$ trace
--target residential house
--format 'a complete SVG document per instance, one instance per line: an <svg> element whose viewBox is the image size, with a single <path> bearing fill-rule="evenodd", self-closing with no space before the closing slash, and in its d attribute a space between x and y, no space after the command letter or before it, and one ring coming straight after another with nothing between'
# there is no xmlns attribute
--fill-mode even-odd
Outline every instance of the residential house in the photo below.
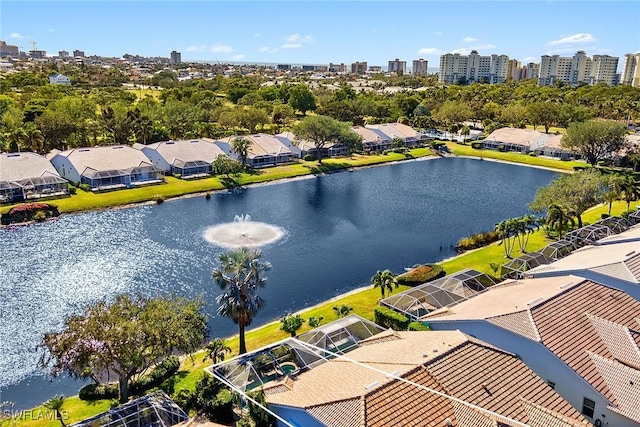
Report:
<svg viewBox="0 0 640 427"><path fill-rule="evenodd" d="M542 146L533 150L538 155L555 158L562 160L580 159L580 155L575 152L565 148L561 146L561 141L564 135L562 134L555 135L550 135L547 139L542 142Z"/></svg>
<svg viewBox="0 0 640 427"><path fill-rule="evenodd" d="M0 153L0 203L10 203L41 198L69 195L68 182L62 179L51 163L42 155L31 152L22 152L20 153Z"/></svg>
<svg viewBox="0 0 640 427"><path fill-rule="evenodd" d="M390 138L391 140L398 139L402 140L404 145L408 147L412 147L431 139L425 134L421 134L411 127L401 123L386 123L384 124L378 124L366 125L366 128L370 129L382 137Z"/></svg>
<svg viewBox="0 0 640 427"><path fill-rule="evenodd" d="M141 151L128 146L116 145L114 146L99 146L73 149L64 151L54 150L47 156L61 177L75 183L87 184L94 191L133 187L140 185L159 183L164 181L162 174Z"/></svg>
<svg viewBox="0 0 640 427"><path fill-rule="evenodd" d="M141 150L154 166L166 174L171 174L180 175L181 178L196 178L211 175L212 171L212 164L218 155L223 155L226 153L211 139L202 138L203 139L171 141L165 141L154 143L148 145L134 144L133 148Z"/></svg>
<svg viewBox="0 0 640 427"><path fill-rule="evenodd" d="M280 141L288 147L291 151L295 153L296 157L303 158L304 156L309 155L317 158L317 150L315 145L312 141L297 139L296 136L291 132L284 132L277 135L276 136ZM321 152L322 158L330 158L347 156L349 152L347 147L341 144L331 143L325 143L324 147L320 150Z"/></svg>
<svg viewBox="0 0 640 427"><path fill-rule="evenodd" d="M228 137L221 140L222 144L216 141L216 144L232 157L238 158L237 154L231 148L232 141L238 138L249 140L251 144L248 150L246 162L251 168L257 168L289 163L293 161L296 156L281 140L272 135L260 133L258 134Z"/></svg>
<svg viewBox="0 0 640 427"><path fill-rule="evenodd" d="M392 146L392 138L381 132L375 132L375 130L360 126L353 126L351 129L362 137L363 150L365 153L380 152L390 149Z"/></svg>
<svg viewBox="0 0 640 427"><path fill-rule="evenodd" d="M57 73L50 76L49 75L49 80L50 84L67 85L71 85L71 81L70 78L62 74Z"/></svg>
<svg viewBox="0 0 640 427"><path fill-rule="evenodd" d="M501 349L515 354L551 387L591 422L599 426L637 426L640 422L640 337L638 317L640 302L618 289L576 276L551 277L506 281L458 304L428 314L420 320L435 331L460 330ZM491 369L496 369L498 365L491 365Z"/></svg>
<svg viewBox="0 0 640 427"><path fill-rule="evenodd" d="M504 151L511 151L524 153L541 149L545 141L548 139L549 135L533 130L513 128L506 127L495 130L482 141L481 146L483 148Z"/></svg>
<svg viewBox="0 0 640 427"><path fill-rule="evenodd" d="M311 342L321 343L328 335L312 331L297 339L285 340L281 345L292 352L259 350L253 355L242 355L245 366L263 367L263 363L280 365L281 374L271 377L262 385L269 409L291 424L309 426L387 426L392 425L455 426L514 425L518 422L533 426L588 426L587 420L513 354L495 348L458 331L420 332L400 332L389 330L376 333L358 341L348 350L334 357L324 353L326 358L313 358L311 352L316 351L316 357L323 352L324 347L310 347ZM284 368L291 361L277 362L278 355L292 353L312 362L294 372ZM341 320L319 328L325 332L336 331L348 338ZM237 378L233 369L220 369L216 372L227 372Z"/></svg>

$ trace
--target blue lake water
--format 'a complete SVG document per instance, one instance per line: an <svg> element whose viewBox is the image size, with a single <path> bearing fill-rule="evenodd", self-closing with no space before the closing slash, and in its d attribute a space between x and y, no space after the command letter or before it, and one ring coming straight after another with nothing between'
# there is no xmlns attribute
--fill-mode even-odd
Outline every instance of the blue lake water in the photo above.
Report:
<svg viewBox="0 0 640 427"><path fill-rule="evenodd" d="M202 234L210 226L231 221L238 214L250 214L253 220L275 225L285 230L284 239L263 248L264 259L272 264L266 288L260 293L268 303L254 321L254 326L268 323L291 311L302 309L367 284L377 269L388 268L397 273L417 263L434 262L455 255L454 245L463 236L490 229L502 219L525 214L537 188L548 184L557 174L545 170L472 159L444 158L383 166L246 189L242 192L214 194L209 201L203 197L185 198L155 205L63 216L54 222L0 231L0 401L15 401L17 409L31 407L56 394L74 395L82 384L66 378L50 382L36 366L38 358L36 347L44 332L58 330L66 316L95 301L125 292L140 292L147 295L173 293L189 297L204 296L212 337L236 334L237 326L229 319L217 317L215 298L220 291L210 278L222 249L206 242Z"/></svg>

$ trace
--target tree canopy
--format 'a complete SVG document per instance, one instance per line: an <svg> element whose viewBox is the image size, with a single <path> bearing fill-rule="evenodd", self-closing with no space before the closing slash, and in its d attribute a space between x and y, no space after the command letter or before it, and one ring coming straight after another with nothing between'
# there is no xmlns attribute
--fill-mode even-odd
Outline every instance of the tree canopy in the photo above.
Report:
<svg viewBox="0 0 640 427"><path fill-rule="evenodd" d="M348 123L340 122L330 117L317 115L315 116L309 116L302 120L294 129L295 139L294 144L304 140L310 141L314 144L319 162L322 163L322 151L327 144L334 144L347 143L352 144L356 141L361 141L361 137L352 131Z"/></svg>
<svg viewBox="0 0 640 427"><path fill-rule="evenodd" d="M626 129L624 126L612 121L602 121L591 120L583 122L576 122L569 125L566 135L562 138L561 143L562 146L580 153L592 166L596 165L598 161L609 157L614 153L623 149L627 145L625 139Z"/></svg>
<svg viewBox="0 0 640 427"><path fill-rule="evenodd" d="M201 300L188 300L183 298L165 297L151 298L126 295L117 296L113 302L101 301L86 309L83 314L73 315L67 318L61 331L46 333L41 344L43 351L39 362L42 367L50 367L53 377L65 372L77 378L90 378L98 384L106 372L117 374L119 386L119 400L122 404L128 400L128 386L130 381L175 352L190 353L198 349L207 336L207 317L200 312L204 305Z"/></svg>

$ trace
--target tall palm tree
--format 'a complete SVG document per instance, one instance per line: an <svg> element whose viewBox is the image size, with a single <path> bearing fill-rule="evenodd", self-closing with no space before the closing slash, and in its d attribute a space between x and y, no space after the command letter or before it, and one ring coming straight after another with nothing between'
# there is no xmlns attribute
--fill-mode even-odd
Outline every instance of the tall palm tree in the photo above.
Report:
<svg viewBox="0 0 640 427"><path fill-rule="evenodd" d="M56 395L48 400L43 406L47 409L55 411L56 415L56 419L58 419L63 427L66 427L63 417L61 412L63 404L64 404L65 396L61 395Z"/></svg>
<svg viewBox="0 0 640 427"><path fill-rule="evenodd" d="M558 232L559 239L563 238L562 237L563 230L567 229L569 224L575 225L575 218L577 217L576 213L570 210L564 208L556 204L554 204L549 207L546 220L546 224L550 227Z"/></svg>
<svg viewBox="0 0 640 427"><path fill-rule="evenodd" d="M208 343L205 348L206 354L204 360L211 359L214 365L225 360L225 353L229 353L232 351L230 347L226 345L225 341L219 338L216 338Z"/></svg>
<svg viewBox="0 0 640 427"><path fill-rule="evenodd" d="M213 279L224 292L215 299L219 306L217 312L221 316L231 318L239 327L239 354L246 354L245 328L250 325L254 317L264 305L264 300L256 293L267 284L264 275L271 267L269 262L259 262L262 255L259 250L250 250L242 247L240 250L227 252L219 255L220 267L214 270L212 274Z"/></svg>
<svg viewBox="0 0 640 427"><path fill-rule="evenodd" d="M460 133L463 137L463 142L465 142L466 144L467 138L470 134L470 129L469 127L465 125L460 129Z"/></svg>
<svg viewBox="0 0 640 427"><path fill-rule="evenodd" d="M540 222L535 216L530 214L519 218L515 219L517 223L516 227L518 242L520 249L521 253L526 253L526 249L530 236L533 232L539 228Z"/></svg>
<svg viewBox="0 0 640 427"><path fill-rule="evenodd" d="M605 199L608 203L608 214L611 214L612 205L613 201L618 200L623 193L623 188L625 180L625 176L618 174L613 174L608 177L606 184L607 190L605 194Z"/></svg>
<svg viewBox="0 0 640 427"><path fill-rule="evenodd" d="M378 270L375 274L371 279L371 284L372 282L374 288L380 288L381 296L384 300L386 291L390 294L394 288L398 288L398 284L396 278L390 270L386 269L382 271Z"/></svg>
<svg viewBox="0 0 640 427"><path fill-rule="evenodd" d="M516 237L515 229L516 227L516 222L512 219L508 219L502 221L495 226L494 231L497 232L501 240L500 244L502 245L505 252L505 256L510 259L513 250Z"/></svg>
<svg viewBox="0 0 640 427"><path fill-rule="evenodd" d="M633 176L627 176L621 184L621 188L623 197L627 205L627 213L630 208L630 203L639 199L640 197L640 186L636 181Z"/></svg>
<svg viewBox="0 0 640 427"><path fill-rule="evenodd" d="M37 128L33 122L28 122L24 127L22 132L18 137L22 146L26 147L32 151L40 154L44 154L44 138L41 131Z"/></svg>
<svg viewBox="0 0 640 427"><path fill-rule="evenodd" d="M251 146L251 141L245 138L239 137L241 138L235 138L231 143L231 148L233 152L237 155L243 167L246 163L248 154L248 151Z"/></svg>

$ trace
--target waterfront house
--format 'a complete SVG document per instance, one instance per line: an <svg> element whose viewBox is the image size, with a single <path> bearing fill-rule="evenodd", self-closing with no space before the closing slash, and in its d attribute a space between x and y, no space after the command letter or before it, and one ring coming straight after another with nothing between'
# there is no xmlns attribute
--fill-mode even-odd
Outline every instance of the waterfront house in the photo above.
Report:
<svg viewBox="0 0 640 427"><path fill-rule="evenodd" d="M545 140L543 142L541 147L535 149L534 152L538 155L564 160L579 159L580 155L575 152L565 148L561 146L561 141L564 135L562 134L558 134L556 135L551 135Z"/></svg>
<svg viewBox="0 0 640 427"><path fill-rule="evenodd" d="M549 277L506 281L462 302L427 314L420 320L434 331L459 330L501 349L515 354L592 423L602 426L637 426L640 421L640 336L638 318L640 311L640 302L619 289L577 276L555 276Z"/></svg>
<svg viewBox="0 0 640 427"><path fill-rule="evenodd" d="M224 155L225 153L220 147L216 145L214 140L202 138L200 139L156 142L148 145L134 144L133 148L141 150L154 166L166 174L173 174L178 175L182 178L196 178L211 175L212 171L212 164L218 155Z"/></svg>
<svg viewBox="0 0 640 427"><path fill-rule="evenodd" d="M365 127L372 130L377 134L390 140L397 139L402 140L404 145L408 147L412 147L430 140L431 138L426 134L417 132L416 130L409 126L401 123L386 123L384 124L378 124L366 125Z"/></svg>
<svg viewBox="0 0 640 427"><path fill-rule="evenodd" d="M403 425L464 426L513 425L513 420L532 426L589 426L589 422L513 354L497 349L458 331L422 332L381 331L378 326L356 316L350 316L301 335L225 362L207 369L241 388L262 387L270 410L289 423L313 427L358 425L375 426Z"/></svg>
<svg viewBox="0 0 640 427"><path fill-rule="evenodd" d="M225 144L218 144L229 156L238 159L237 153L234 153L231 148L231 144L235 139L242 138L251 142L247 154L247 165L253 168L257 168L289 163L293 161L295 157L294 153L279 139L272 135L260 133L258 134L238 136L233 136L220 140Z"/></svg>
<svg viewBox="0 0 640 427"><path fill-rule="evenodd" d="M69 195L68 182L62 179L51 163L42 155L31 152L0 153L0 203L10 203L36 199Z"/></svg>
<svg viewBox="0 0 640 427"><path fill-rule="evenodd" d="M136 186L164 182L162 174L141 151L128 146L120 145L113 146L100 146L81 148L76 148L64 151L54 150L47 156L61 177L77 184L88 184L93 191L107 190L122 188L128 188Z"/></svg>
<svg viewBox="0 0 640 427"><path fill-rule="evenodd" d="M310 141L297 138L296 135L291 132L284 132L275 136L284 144L288 147L301 158L307 155L317 158L317 151L315 144ZM339 143L327 142L320 151L323 158L343 157L349 154L348 148L344 145Z"/></svg>
<svg viewBox="0 0 640 427"><path fill-rule="evenodd" d="M506 127L495 130L482 141L481 148L512 152L517 152L524 153L541 149L544 143L550 136L533 130Z"/></svg>
<svg viewBox="0 0 640 427"><path fill-rule="evenodd" d="M364 153L381 152L390 149L392 146L392 138L381 132L376 132L372 129L361 126L353 126L351 129L362 137L362 144Z"/></svg>

